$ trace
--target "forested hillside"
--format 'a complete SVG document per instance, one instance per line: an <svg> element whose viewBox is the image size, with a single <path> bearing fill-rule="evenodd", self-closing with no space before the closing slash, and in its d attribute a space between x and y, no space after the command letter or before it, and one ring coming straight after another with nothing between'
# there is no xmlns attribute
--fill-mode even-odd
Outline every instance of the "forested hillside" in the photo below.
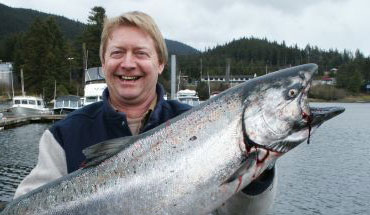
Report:
<svg viewBox="0 0 370 215"><path fill-rule="evenodd" d="M13 8L0 4L0 38L0 60L4 62L13 62L16 80L16 83L19 82L20 70L23 69L26 89L29 94L43 94L48 100L53 96L54 84L56 81L59 94L75 94L82 91L84 68L100 66L99 52L100 38L103 20L106 16L104 7L95 7L91 9L87 23L85 24L71 20L67 18L28 9ZM166 40L169 54L184 55L199 53L199 51L185 44L172 40Z"/></svg>
<svg viewBox="0 0 370 215"><path fill-rule="evenodd" d="M26 9L15 9L0 4L0 17L2 21L0 25L1 36L0 41L0 60L14 63L15 76L19 78L21 68L24 73L26 89L31 94L43 94L47 100L53 97L54 85L56 81L59 95L82 93L84 68L100 66L99 53L100 36L105 15L105 9L101 7L92 7L86 24L73 21L66 18ZM170 40L166 40L170 54L177 55L178 74L188 76L188 80L193 83L199 83L200 75L224 75L228 64L232 75L262 75L279 69L306 63L315 63L319 65L319 77L333 68L338 69L336 73L328 73L329 76L336 78L338 87L353 93L362 92L365 84L370 82L370 58L366 57L358 49L355 53L345 50L324 50L308 44L305 48L300 48L295 45L289 47L283 42L270 41L266 39L255 38L251 35L238 39L201 52L185 44ZM168 88L169 78L168 66L161 77L161 81Z"/></svg>
<svg viewBox="0 0 370 215"><path fill-rule="evenodd" d="M54 17L56 22L64 36L68 39L76 39L81 33L85 25L77 21L71 20L65 17L49 14L29 9L15 8L9 7L0 3L0 40L5 38L13 34L22 32L26 32L29 26L34 22L36 18L44 19L50 16Z"/></svg>
<svg viewBox="0 0 370 215"><path fill-rule="evenodd" d="M332 69L338 69L336 73L328 73L329 76L336 78L338 87L345 89L351 92L357 93L364 90L364 85L370 81L370 58L364 56L358 49L355 53L345 50L323 50L316 46L310 46L309 44L303 49L296 46L287 46L284 42L280 43L252 37L246 37L215 47L197 55L187 56L180 57L179 61L181 73L190 77L194 80L200 79L200 69L204 75L224 75L228 62L230 66L231 75L262 75L283 68L308 63L315 63L319 65L319 78Z"/></svg>

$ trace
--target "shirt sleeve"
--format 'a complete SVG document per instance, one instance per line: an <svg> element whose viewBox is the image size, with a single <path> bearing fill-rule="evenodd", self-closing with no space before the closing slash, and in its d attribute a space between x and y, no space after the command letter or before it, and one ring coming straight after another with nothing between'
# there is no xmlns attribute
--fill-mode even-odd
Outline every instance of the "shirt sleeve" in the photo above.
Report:
<svg viewBox="0 0 370 215"><path fill-rule="evenodd" d="M252 182L250 187L249 184L245 189L238 193L233 196L219 208L211 214L217 214L250 215L260 215L267 214L273 203L276 193L277 181L276 170L276 166L269 171L264 180L256 183Z"/></svg>
<svg viewBox="0 0 370 215"><path fill-rule="evenodd" d="M43 134L40 140L39 145L39 152L37 165L35 167L23 180L19 185L15 193L14 198L16 198L29 192L45 184L63 176L67 174L67 167L65 153L63 149L48 129Z"/></svg>

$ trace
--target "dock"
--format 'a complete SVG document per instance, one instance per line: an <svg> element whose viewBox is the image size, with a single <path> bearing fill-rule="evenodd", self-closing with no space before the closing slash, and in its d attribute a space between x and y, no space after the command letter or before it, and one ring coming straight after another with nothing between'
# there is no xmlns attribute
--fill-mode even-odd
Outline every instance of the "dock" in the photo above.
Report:
<svg viewBox="0 0 370 215"><path fill-rule="evenodd" d="M26 124L35 123L52 123L59 120L63 119L67 116L65 115L35 115L31 116L20 117L1 119L0 122L0 131L6 129L18 127Z"/></svg>

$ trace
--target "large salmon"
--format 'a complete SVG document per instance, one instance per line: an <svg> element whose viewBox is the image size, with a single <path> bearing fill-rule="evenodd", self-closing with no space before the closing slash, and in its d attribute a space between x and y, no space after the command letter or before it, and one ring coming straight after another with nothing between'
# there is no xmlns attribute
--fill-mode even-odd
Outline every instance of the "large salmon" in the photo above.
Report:
<svg viewBox="0 0 370 215"><path fill-rule="evenodd" d="M152 130L137 136L109 140L86 149L87 163L86 167L39 188L11 202L1 214L153 214L206 214L213 211L257 177L267 168L274 164L276 159L310 137L313 130L327 120L343 112L344 108L310 108L306 99L313 77L318 68L314 63L281 70L253 79L230 89Z"/></svg>

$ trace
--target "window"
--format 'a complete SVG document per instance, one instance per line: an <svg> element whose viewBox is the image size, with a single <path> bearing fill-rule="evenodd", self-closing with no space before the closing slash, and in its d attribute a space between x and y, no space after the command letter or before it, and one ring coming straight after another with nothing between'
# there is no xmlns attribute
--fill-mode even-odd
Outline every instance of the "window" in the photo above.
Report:
<svg viewBox="0 0 370 215"><path fill-rule="evenodd" d="M90 103L91 102L96 102L98 98L95 96L89 96L91 97L86 97L86 102Z"/></svg>
<svg viewBox="0 0 370 215"><path fill-rule="evenodd" d="M76 101L70 101L70 107L77 108L78 108L78 102Z"/></svg>
<svg viewBox="0 0 370 215"><path fill-rule="evenodd" d="M56 104L56 108L62 108L64 104L64 101L57 101Z"/></svg>

